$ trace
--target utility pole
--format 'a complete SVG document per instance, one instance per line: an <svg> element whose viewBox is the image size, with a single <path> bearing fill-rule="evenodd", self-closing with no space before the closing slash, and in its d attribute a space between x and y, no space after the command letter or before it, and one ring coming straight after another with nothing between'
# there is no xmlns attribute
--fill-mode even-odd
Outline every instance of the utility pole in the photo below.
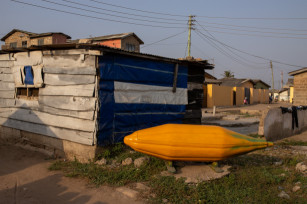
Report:
<svg viewBox="0 0 307 204"><path fill-rule="evenodd" d="M188 41L188 57L192 56L191 55L191 30L195 28L191 27L195 24L193 24L194 19L192 19L196 16L190 15L189 18L189 24L188 22L189 26Z"/></svg>
<svg viewBox="0 0 307 204"><path fill-rule="evenodd" d="M272 74L272 90L274 90L274 79L273 70L273 66L272 61L270 61L270 65Z"/></svg>
<svg viewBox="0 0 307 204"><path fill-rule="evenodd" d="M281 90L283 87L283 71L281 71Z"/></svg>

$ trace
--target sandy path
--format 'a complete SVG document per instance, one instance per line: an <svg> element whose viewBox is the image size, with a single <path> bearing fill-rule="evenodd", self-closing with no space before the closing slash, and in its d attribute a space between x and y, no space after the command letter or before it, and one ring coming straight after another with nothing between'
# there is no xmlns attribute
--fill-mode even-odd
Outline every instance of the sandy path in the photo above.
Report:
<svg viewBox="0 0 307 204"><path fill-rule="evenodd" d="M88 185L86 181L79 179L65 177L59 172L50 171L47 169L51 161L45 160L46 156L41 153L25 150L15 146L0 144L0 203L6 204L15 203L23 203L27 204L46 203L66 204L73 203L92 203L96 204L109 203L123 204L134 203L141 203L123 195L123 194L110 187L104 186L97 188Z"/></svg>

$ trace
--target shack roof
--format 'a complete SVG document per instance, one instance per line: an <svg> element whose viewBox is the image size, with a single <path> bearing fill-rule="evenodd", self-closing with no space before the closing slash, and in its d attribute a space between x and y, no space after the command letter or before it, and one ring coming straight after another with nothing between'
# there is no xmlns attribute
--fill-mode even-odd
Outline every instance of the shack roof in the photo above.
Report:
<svg viewBox="0 0 307 204"><path fill-rule="evenodd" d="M292 76L306 72L307 72L307 67L306 67L299 69L288 73L290 76Z"/></svg>
<svg viewBox="0 0 307 204"><path fill-rule="evenodd" d="M39 33L34 33L22 30L16 29L14 29L11 31L3 37L2 36L1 41L3 41L16 32L20 32L23 33L28 34L30 38L36 38L41 37L50 36L54 34L61 34L65 36L69 39L71 39L71 37L70 36L60 32L55 32Z"/></svg>
<svg viewBox="0 0 307 204"><path fill-rule="evenodd" d="M5 41L5 39L6 39L13 34L13 33L18 32L24 33L30 35L34 35L37 33L34 33L18 29L14 29L8 33L3 37L2 36L1 41Z"/></svg>
<svg viewBox="0 0 307 204"><path fill-rule="evenodd" d="M71 39L72 38L68 35L61 32L47 32L49 33L44 33L38 34L30 35L30 38L36 38L50 36L54 34L59 34L63 35L67 37L67 39Z"/></svg>
<svg viewBox="0 0 307 204"><path fill-rule="evenodd" d="M222 82L222 84L220 85L226 86L237 87L242 86L240 85L246 82L251 82L254 86L255 82L254 84L253 80L249 79L244 79L228 78L223 78L218 80Z"/></svg>
<svg viewBox="0 0 307 204"><path fill-rule="evenodd" d="M214 65L211 64L206 61L208 60L198 61L182 60L154 55L142 53L127 51L118 48L114 48L106 46L94 44L87 44L71 43L68 43L64 44L57 44L43 45L37 46L39 45L33 45L27 48L12 48L5 50L0 50L0 54L14 53L21 52L25 52L39 50L60 50L79 49L96 50L104 52L109 53L121 54L136 57L147 58L147 59L163 61L165 62L183 64L193 68L205 69L210 70L214 69Z"/></svg>
<svg viewBox="0 0 307 204"><path fill-rule="evenodd" d="M91 38L87 38L95 42L96 41L102 41L114 39L123 39L128 37L133 36L138 40L140 44L144 44L144 43L135 33L131 32L128 33L114 34L111 35L101 36Z"/></svg>
<svg viewBox="0 0 307 204"><path fill-rule="evenodd" d="M253 84L261 83L268 87L269 89L271 86L259 79L253 79L251 80L255 83Z"/></svg>

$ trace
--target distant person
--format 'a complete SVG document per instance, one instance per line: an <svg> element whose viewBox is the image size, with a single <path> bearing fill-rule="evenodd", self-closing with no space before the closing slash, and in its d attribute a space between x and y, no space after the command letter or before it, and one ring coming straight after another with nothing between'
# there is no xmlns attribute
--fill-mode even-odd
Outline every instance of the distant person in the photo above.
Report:
<svg viewBox="0 0 307 204"><path fill-rule="evenodd" d="M272 102L272 96L270 94L269 99L269 104L273 103Z"/></svg>
<svg viewBox="0 0 307 204"><path fill-rule="evenodd" d="M248 103L247 97L245 97L244 100L244 105L247 105Z"/></svg>

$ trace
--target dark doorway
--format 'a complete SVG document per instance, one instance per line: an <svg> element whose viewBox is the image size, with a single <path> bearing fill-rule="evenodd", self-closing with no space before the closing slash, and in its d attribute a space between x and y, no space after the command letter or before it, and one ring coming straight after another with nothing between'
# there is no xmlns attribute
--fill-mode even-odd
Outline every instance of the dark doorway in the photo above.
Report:
<svg viewBox="0 0 307 204"><path fill-rule="evenodd" d="M236 106L236 91L233 91L233 106Z"/></svg>
<svg viewBox="0 0 307 204"><path fill-rule="evenodd" d="M245 88L245 96L247 99L248 104L250 104L250 89L249 88Z"/></svg>

